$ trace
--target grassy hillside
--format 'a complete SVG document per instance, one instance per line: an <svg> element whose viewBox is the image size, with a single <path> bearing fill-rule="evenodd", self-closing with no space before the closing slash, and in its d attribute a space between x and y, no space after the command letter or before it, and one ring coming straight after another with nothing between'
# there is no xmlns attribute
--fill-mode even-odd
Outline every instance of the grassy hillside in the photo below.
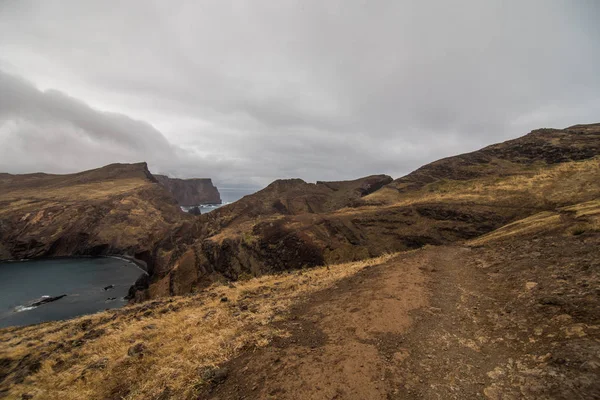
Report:
<svg viewBox="0 0 600 400"><path fill-rule="evenodd" d="M120 254L140 257L150 261L150 254L156 242L164 237L173 226L185 219L169 193L159 185L148 171L146 163L138 164L114 164L98 169L75 174L63 175L36 174L24 175L0 174L0 259L16 259L54 256Z"/></svg>
<svg viewBox="0 0 600 400"><path fill-rule="evenodd" d="M321 391L359 390L373 398L453 397L474 398L481 395L493 400L509 393L514 398L592 398L600 392L594 372L599 348L600 303L595 293L600 282L596 250L600 244L600 204L595 200L529 216L456 247L436 246L361 261L265 276L232 283L216 282L199 294L160 299L71 320L0 330L0 392L13 399L25 394L42 399L126 399L261 398L276 397L284 399L318 397ZM305 359L316 369L329 373L313 373L294 360ZM410 286L383 290L380 285L406 285ZM411 310L413 318L392 314ZM319 376L330 376L330 381L318 381ZM350 392L344 398L363 398ZM420 298L413 308L402 309Z"/></svg>
<svg viewBox="0 0 600 400"><path fill-rule="evenodd" d="M594 398L600 396L597 374L600 363L600 304L597 291L600 280L597 250L600 245L600 125L590 125L558 130L539 130L519 139L430 164L396 181L382 175L352 181L309 184L300 180L277 181L259 193L196 219L180 213L170 196L147 175L145 166L117 167L64 177L35 174L25 177L1 176L0 217L5 255L13 256L122 252L146 257L152 263L150 287L138 289L135 305L71 320L0 330L0 395L9 398L59 399L304 398L396 399L403 398Z"/></svg>

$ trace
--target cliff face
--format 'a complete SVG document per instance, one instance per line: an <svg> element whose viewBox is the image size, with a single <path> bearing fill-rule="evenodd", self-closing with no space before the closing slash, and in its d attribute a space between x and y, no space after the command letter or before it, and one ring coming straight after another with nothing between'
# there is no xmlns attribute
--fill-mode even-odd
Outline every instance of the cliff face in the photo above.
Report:
<svg viewBox="0 0 600 400"><path fill-rule="evenodd" d="M184 206L193 206L203 204L221 204L220 194L210 179L206 178L182 179L170 178L163 175L154 175L158 182L164 186L169 192L173 194L179 205Z"/></svg>
<svg viewBox="0 0 600 400"><path fill-rule="evenodd" d="M588 125L559 130L537 130L519 139L487 147L479 151L435 161L396 181L385 175L370 176L352 181L307 183L299 179L277 180L261 191L205 215L194 217L180 211L172 195L163 185L170 185L175 193L199 188L194 182L151 176L145 164L115 165L71 175L0 175L0 259L54 256L117 254L133 255L148 262L151 277L149 288L138 287L137 300L168 295L187 293L224 277L235 280L250 275L363 259L387 253L475 238L516 220L541 212L556 212L562 207L597 199L600 194L600 125ZM180 200L183 205L221 201L218 197ZM213 187L209 180L199 180Z"/></svg>
<svg viewBox="0 0 600 400"><path fill-rule="evenodd" d="M151 263L151 253L157 242L163 239L174 226L188 218L179 208L168 191L164 189L148 171L146 163L133 164L114 164L93 170L67 175L54 175L41 173L22 175L0 174L0 260L63 256L119 254L135 256Z"/></svg>
<svg viewBox="0 0 600 400"><path fill-rule="evenodd" d="M541 212L556 212L562 207L594 200L600 196L600 124L567 128L563 130L545 129L535 131L521 138L490 146L475 152L445 159L429 164L402 178L393 181L387 176L368 177L352 181L307 183L299 179L275 181L265 189L182 225L176 234L161 242L149 290L138 293L138 299L185 293L209 284L213 279L233 279L277 271L357 260L392 252L418 248L427 245L438 245L475 238L516 220Z"/></svg>

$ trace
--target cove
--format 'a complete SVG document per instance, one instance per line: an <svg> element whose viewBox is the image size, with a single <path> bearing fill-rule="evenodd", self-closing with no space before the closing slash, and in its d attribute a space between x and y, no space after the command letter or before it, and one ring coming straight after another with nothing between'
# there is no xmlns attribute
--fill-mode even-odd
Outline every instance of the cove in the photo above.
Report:
<svg viewBox="0 0 600 400"><path fill-rule="evenodd" d="M29 325L49 321L66 319L112 308L118 308L128 303L124 298L128 293L130 286L145 272L132 262L116 258L101 257L97 258L66 258L0 263L0 327Z"/></svg>

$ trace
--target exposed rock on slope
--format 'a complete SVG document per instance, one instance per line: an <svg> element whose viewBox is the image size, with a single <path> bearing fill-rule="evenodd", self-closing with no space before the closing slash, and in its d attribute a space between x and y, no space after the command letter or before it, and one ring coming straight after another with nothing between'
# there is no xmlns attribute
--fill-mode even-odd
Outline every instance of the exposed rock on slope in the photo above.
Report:
<svg viewBox="0 0 600 400"><path fill-rule="evenodd" d="M596 252L600 245L600 201L596 200L526 217L463 245L434 246L357 262L269 276L228 285L217 285L194 295L160 299L70 320L0 330L0 395L10 398L57 399L122 399L328 399L337 398L354 400L373 399L600 399L600 382L597 378L600 364L600 260Z"/></svg>
<svg viewBox="0 0 600 400"><path fill-rule="evenodd" d="M0 174L0 259L16 259L60 256L118 254L135 256L151 263L151 255L156 243L168 235L172 227L190 217L180 211L173 198L155 179L149 172L145 163L133 164L113 164L98 169L67 175L34 174L20 175Z"/></svg>
<svg viewBox="0 0 600 400"><path fill-rule="evenodd" d="M203 204L221 204L220 194L210 179L206 178L182 179L170 178L163 175L154 175L157 180L161 184L171 192L180 206L193 206Z"/></svg>
<svg viewBox="0 0 600 400"><path fill-rule="evenodd" d="M439 245L477 237L513 221L540 212L595 199L600 193L600 125L570 127L564 130L539 130L521 138L485 148L477 152L437 161L393 182L383 175L349 182L308 184L301 180L278 180L261 191L181 226L177 233L160 244L161 251L156 258L156 270L149 290L138 294L138 298L185 293L207 284L221 276L231 279L294 268L357 260L390 252L417 248L427 244ZM385 186L373 192L361 190L366 180L372 183L372 187Z"/></svg>

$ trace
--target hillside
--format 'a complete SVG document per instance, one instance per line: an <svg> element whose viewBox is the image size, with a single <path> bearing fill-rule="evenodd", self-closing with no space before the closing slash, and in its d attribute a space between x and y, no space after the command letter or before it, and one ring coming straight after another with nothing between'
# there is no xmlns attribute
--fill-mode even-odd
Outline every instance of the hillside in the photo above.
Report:
<svg viewBox="0 0 600 400"><path fill-rule="evenodd" d="M56 256L116 254L134 256L150 263L150 255L156 243L166 235L173 226L183 221L186 217L179 209L170 194L156 182L144 163L136 164L114 164L98 169L67 175L34 174L20 175L0 174L0 259L18 259Z"/></svg>
<svg viewBox="0 0 600 400"><path fill-rule="evenodd" d="M536 130L524 137L429 164L398 180L380 174L352 181L307 183L301 180L278 180L260 192L196 218L181 213L170 195L138 166L129 178L97 181L68 176L69 184L47 181L46 189L34 194L33 175L16 184L1 176L13 195L0 197L12 210L4 214L24 237L57 238L44 231L62 222L70 236L87 216L53 220L55 205L77 200L91 210L113 207L122 218L119 230L131 229L135 243L100 249L145 256L152 274L148 287L137 286L134 305L70 320L0 330L0 395L12 399L300 399L577 399L600 398L600 258L600 123L557 130ZM142 241L145 224L154 224L156 235ZM95 223L119 240L126 240L98 219ZM34 205L45 210L40 221L32 219ZM122 205L131 203L140 206L139 214ZM59 216L74 208L64 207ZM75 248L90 252L94 247ZM102 216L111 221L111 211Z"/></svg>
<svg viewBox="0 0 600 400"><path fill-rule="evenodd" d="M178 204L182 206L196 206L202 204L221 204L221 200L219 191L213 184L211 179L207 178L180 179L172 178L162 175L155 174L154 176L158 182L166 188L175 198Z"/></svg>
<svg viewBox="0 0 600 400"><path fill-rule="evenodd" d="M600 124L574 126L564 130L548 129L536 130L521 138L490 146L475 152L445 159L429 164L402 178L389 182L390 177L378 176L342 183L309 184L299 180L276 181L262 191L185 224L167 241L163 241L157 254L155 274L149 290L138 293L138 299L190 292L223 278L233 279L284 270L365 259L386 253L414 249L428 244L441 245L474 238L521 218L571 204L596 199L600 190ZM367 182L373 190L361 191Z"/></svg>
<svg viewBox="0 0 600 400"><path fill-rule="evenodd" d="M600 301L597 292L600 280L597 250L600 245L600 203L596 200L535 214L465 243L424 248L346 264L339 264L251 279L232 284L216 283L198 294L160 299L73 320L0 330L0 392L9 398L58 399L256 399L273 398L412 399L433 398L456 399L554 399L597 398L600 394L598 367L600 363Z"/></svg>

